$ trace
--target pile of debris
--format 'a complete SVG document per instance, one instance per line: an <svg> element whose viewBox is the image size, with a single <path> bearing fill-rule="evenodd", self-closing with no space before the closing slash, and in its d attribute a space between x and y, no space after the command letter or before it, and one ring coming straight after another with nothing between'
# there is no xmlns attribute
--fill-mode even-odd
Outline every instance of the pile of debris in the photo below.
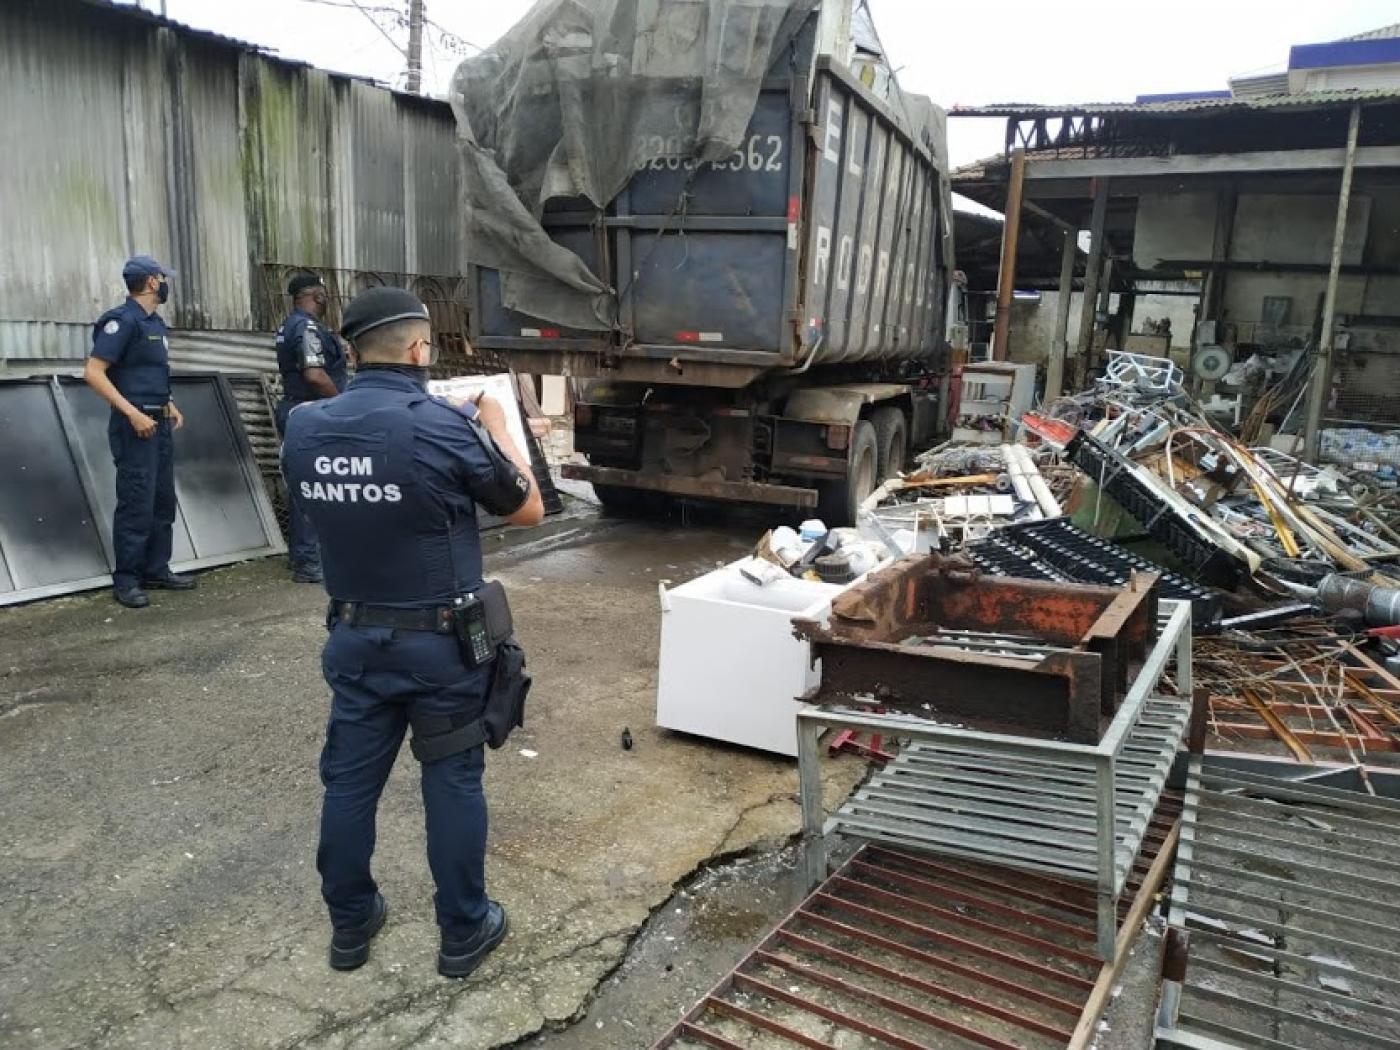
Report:
<svg viewBox="0 0 1400 1050"><path fill-rule="evenodd" d="M1368 636L1340 636L1333 623L1314 616L1272 629L1247 633L1233 630L1197 643L1194 659L1195 682L1208 691L1212 746L1290 756L1299 762L1346 761L1363 770L1365 764L1393 764L1400 759L1400 658L1392 656L1377 660L1367 649Z"/></svg>
<svg viewBox="0 0 1400 1050"><path fill-rule="evenodd" d="M1062 502L1074 479L1059 463L1059 454L1048 448L1033 450L1024 444L1005 444L998 446L945 444L921 456L914 472L886 480L862 505L857 521L862 534L889 544L900 553L948 550L979 539L1010 523L1059 517L1063 513Z"/></svg>
<svg viewBox="0 0 1400 1050"><path fill-rule="evenodd" d="M1249 580L1274 593L1297 595L1300 581L1315 583L1329 571L1368 572L1400 557L1394 530L1348 492L1347 478L1334 468L1317 469L1270 447L1251 446L1225 430L1180 388L1179 374L1131 384L1124 368L1117 379L1103 378L1094 391L1055 405L1046 416L1027 415L1025 429L1065 454L1097 487L1097 497L1109 496L1201 580L1230 590Z"/></svg>
<svg viewBox="0 0 1400 1050"><path fill-rule="evenodd" d="M895 553L960 551L984 575L1121 588L1138 571L1158 574L1160 596L1190 602L1197 634L1214 635L1199 648L1197 680L1207 686L1215 746L1365 762L1370 755L1400 753L1400 497L1400 487L1369 459L1376 437L1334 450L1333 461L1350 456L1355 466L1312 466L1263 442L1265 419L1291 400L1305 375L1296 368L1259 396L1247 414L1198 401L1186 391L1181 370L1167 359L1110 351L1106 373L1089 389L1023 416L1016 444L946 444L921 457L913 471L882 484L861 509L859 532ZM1133 550L1121 543L1147 540Z"/></svg>

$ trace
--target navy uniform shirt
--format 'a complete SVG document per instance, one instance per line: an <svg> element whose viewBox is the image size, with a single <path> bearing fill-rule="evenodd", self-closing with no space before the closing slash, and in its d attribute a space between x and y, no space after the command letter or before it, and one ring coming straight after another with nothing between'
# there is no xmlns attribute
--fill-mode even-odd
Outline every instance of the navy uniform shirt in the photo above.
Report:
<svg viewBox="0 0 1400 1050"><path fill-rule="evenodd" d="M107 375L121 394L137 408L165 405L170 399L170 383L168 327L157 313L148 314L134 298L128 297L124 303L104 313L94 325L92 356L110 363Z"/></svg>
<svg viewBox="0 0 1400 1050"><path fill-rule="evenodd" d="M411 375L396 369L361 369L341 396L300 405L289 415L283 447L283 470L301 511L310 517L320 538L326 587L332 599L408 607L438 607L482 584L482 557L476 510L477 501L494 513L513 513L528 497L529 485L500 494L496 464L484 443L490 440L479 426L469 421L476 412L470 406L460 409L431 397Z"/></svg>
<svg viewBox="0 0 1400 1050"><path fill-rule="evenodd" d="M275 343L279 370L282 376L284 393L287 399L296 402L316 400L323 397L307 383L302 373L305 368L323 368L339 392L345 390L347 381L347 360L342 346L324 324L304 310L294 309L278 329Z"/></svg>

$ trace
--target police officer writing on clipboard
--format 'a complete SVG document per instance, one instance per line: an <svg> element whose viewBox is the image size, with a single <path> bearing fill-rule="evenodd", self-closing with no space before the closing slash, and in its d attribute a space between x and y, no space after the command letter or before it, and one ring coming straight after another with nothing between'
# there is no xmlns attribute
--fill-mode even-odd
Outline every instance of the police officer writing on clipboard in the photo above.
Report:
<svg viewBox="0 0 1400 1050"><path fill-rule="evenodd" d="M287 286L293 309L279 328L275 340L276 356L285 394L276 407L275 419L279 435L285 435L286 420L292 408L301 403L333 397L345 389L347 381L347 360L339 341L323 324L330 300L322 278L306 271L293 277ZM288 560L293 579L298 582L321 583L322 579L318 538L311 521L298 507L295 492L289 491L291 506Z"/></svg>
<svg viewBox="0 0 1400 1050"><path fill-rule="evenodd" d="M506 936L506 912L486 894L484 870L487 816L482 784L485 742L498 747L519 716L528 685L500 585L483 581L477 506L523 526L541 522L544 508L527 460L508 435L503 407L489 398L455 406L426 393L427 369L436 356L427 310L415 296L402 289L382 287L363 292L346 309L341 327L357 358L358 372L342 395L298 406L289 415L283 447L283 473L319 534L326 589L331 597L322 669L334 695L320 767L325 790L317 862L333 929L329 965L352 970L367 961L371 939L383 925L388 910L371 872L377 802L408 728L421 769L429 863L436 886L435 905L442 938L437 967L444 976L465 977Z"/></svg>
<svg viewBox="0 0 1400 1050"><path fill-rule="evenodd" d="M84 379L112 408L108 428L109 445L116 467L116 505L113 518L114 598L129 609L149 606L146 588L185 590L196 587L193 577L173 573L169 567L176 510L172 432L183 426L184 419L171 396L167 325L155 310L168 299L170 272L149 255L137 255L127 260L122 273L129 295L123 304L104 313L94 325L93 348L85 366Z"/></svg>

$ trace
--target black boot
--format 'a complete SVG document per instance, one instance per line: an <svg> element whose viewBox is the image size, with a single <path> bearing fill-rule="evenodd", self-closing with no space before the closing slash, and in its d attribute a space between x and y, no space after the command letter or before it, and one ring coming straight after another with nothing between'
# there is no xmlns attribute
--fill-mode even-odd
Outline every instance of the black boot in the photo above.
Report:
<svg viewBox="0 0 1400 1050"><path fill-rule="evenodd" d="M329 949L329 965L334 969L344 971L357 969L365 963L369 957L370 943L374 936L382 929L387 917L387 902L381 894L376 895L370 918L360 926L334 930Z"/></svg>
<svg viewBox="0 0 1400 1050"><path fill-rule="evenodd" d="M144 608L150 605L149 599L145 592L137 585L131 585L126 587L114 587L113 593L115 600L127 608L136 609Z"/></svg>
<svg viewBox="0 0 1400 1050"><path fill-rule="evenodd" d="M195 589L197 585L196 579L191 575L176 574L167 569L165 573L155 577L147 578L144 582L144 586L148 588L172 590L188 590Z"/></svg>
<svg viewBox="0 0 1400 1050"><path fill-rule="evenodd" d="M465 978L475 970L490 952L504 940L508 930L508 922L505 910L499 903L492 901L488 903L488 913L475 934L463 940L449 940L443 937L438 959L438 970L441 975L453 978Z"/></svg>

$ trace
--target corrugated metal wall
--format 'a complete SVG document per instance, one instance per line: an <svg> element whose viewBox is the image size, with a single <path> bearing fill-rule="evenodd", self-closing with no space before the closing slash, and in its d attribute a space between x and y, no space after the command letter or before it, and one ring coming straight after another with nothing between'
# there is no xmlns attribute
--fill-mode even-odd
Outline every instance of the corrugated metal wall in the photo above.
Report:
<svg viewBox="0 0 1400 1050"><path fill-rule="evenodd" d="M0 8L0 136L10 147L0 153L0 359L80 359L89 347L91 321L122 298L120 263L136 251L150 252L180 271L165 316L179 330L270 330L281 319L265 285L273 264L442 278L461 275L454 120L447 104L400 95L368 83L277 60L211 35L163 27L157 19L71 0L8 0Z"/></svg>

